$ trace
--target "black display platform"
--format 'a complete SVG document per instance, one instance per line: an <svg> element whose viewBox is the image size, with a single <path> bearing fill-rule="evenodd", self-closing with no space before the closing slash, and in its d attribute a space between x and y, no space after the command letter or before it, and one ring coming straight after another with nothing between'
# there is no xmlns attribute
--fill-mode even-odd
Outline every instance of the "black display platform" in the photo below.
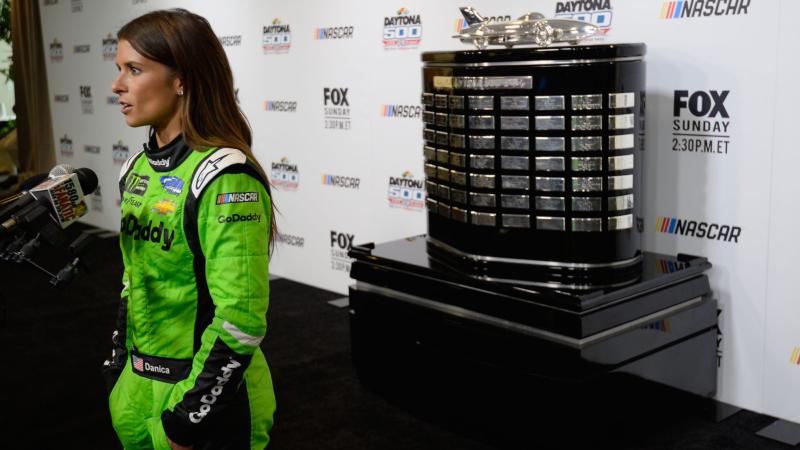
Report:
<svg viewBox="0 0 800 450"><path fill-rule="evenodd" d="M357 281L350 289L352 355L357 368L364 378L374 381L386 376L407 386L413 383L421 390L436 378L448 385L480 386L492 378L494 386L508 384L514 396L534 395L539 400L549 399L548 408L568 407L570 401L581 401L581 413L587 413L587 405L642 402L649 389L663 390L663 385L710 399L715 393L717 372L716 342L717 332L717 310L705 272L712 265L704 258L643 253L641 278L633 284L611 289L568 291L514 286L492 282L448 268L429 256L425 235L376 245L353 246L351 277Z"/></svg>

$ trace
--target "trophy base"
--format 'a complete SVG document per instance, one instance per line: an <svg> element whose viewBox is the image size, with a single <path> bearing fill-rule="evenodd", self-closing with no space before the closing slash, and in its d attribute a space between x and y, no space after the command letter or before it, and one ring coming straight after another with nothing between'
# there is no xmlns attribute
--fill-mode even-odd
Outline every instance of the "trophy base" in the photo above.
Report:
<svg viewBox="0 0 800 450"><path fill-rule="evenodd" d="M373 246L353 246L351 276L356 282L350 289L352 357L360 376L369 383L392 381L389 385L398 390L399 383L418 392L463 386L467 396L505 388L508 402L530 397L537 400L536 409L547 411L563 410L574 421L577 409L591 417L587 406L601 406L600 414L608 413L610 406L630 401L633 408L645 406L647 390L677 389L702 398L711 398L716 392L717 362L717 307L704 272L711 266L705 258L644 253L637 265L641 270L636 281L621 287L574 291L499 283L464 274L437 262L424 235Z"/></svg>

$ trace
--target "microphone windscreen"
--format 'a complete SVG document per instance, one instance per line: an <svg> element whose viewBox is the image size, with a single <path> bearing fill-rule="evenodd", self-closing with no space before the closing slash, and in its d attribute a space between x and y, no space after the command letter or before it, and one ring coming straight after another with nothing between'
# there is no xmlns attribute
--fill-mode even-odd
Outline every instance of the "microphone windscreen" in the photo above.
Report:
<svg viewBox="0 0 800 450"><path fill-rule="evenodd" d="M98 178L95 172L90 169L86 168L80 168L74 171L77 176L82 190L85 196L93 193L96 189L98 185Z"/></svg>
<svg viewBox="0 0 800 450"><path fill-rule="evenodd" d="M56 178L63 175L70 174L75 172L75 168L68 164L61 164L52 168L49 174L50 178Z"/></svg>

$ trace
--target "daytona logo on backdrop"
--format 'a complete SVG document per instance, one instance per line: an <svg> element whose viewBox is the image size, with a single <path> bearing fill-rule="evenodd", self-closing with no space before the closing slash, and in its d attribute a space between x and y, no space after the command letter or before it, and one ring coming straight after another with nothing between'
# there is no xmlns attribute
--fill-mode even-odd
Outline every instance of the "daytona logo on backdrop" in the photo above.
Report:
<svg viewBox="0 0 800 450"><path fill-rule="evenodd" d="M297 108L297 101L270 100L265 100L263 104L265 111L284 112L296 112Z"/></svg>
<svg viewBox="0 0 800 450"><path fill-rule="evenodd" d="M85 114L93 114L93 106L91 90L91 86L80 86L80 93L82 113Z"/></svg>
<svg viewBox="0 0 800 450"><path fill-rule="evenodd" d="M322 184L331 186L344 188L358 190L360 185L361 178L344 176L324 174L322 176Z"/></svg>
<svg viewBox="0 0 800 450"><path fill-rule="evenodd" d="M384 18L383 41L384 49L413 49L418 47L421 41L423 30L421 16L418 14L411 14L407 8L403 7L397 11L396 15Z"/></svg>
<svg viewBox="0 0 800 450"><path fill-rule="evenodd" d="M691 18L717 16L740 15L747 15L751 0L678 0L663 2L660 14L660 18L667 19Z"/></svg>
<svg viewBox="0 0 800 450"><path fill-rule="evenodd" d="M303 237L286 234L281 233L277 233L277 241L279 244L286 245L293 247L302 248L304 247L304 239Z"/></svg>
<svg viewBox="0 0 800 450"><path fill-rule="evenodd" d="M73 142L66 134L60 139L60 155L67 157L71 157L74 155Z"/></svg>
<svg viewBox="0 0 800 450"><path fill-rule="evenodd" d="M288 157L284 157L278 162L271 162L271 175L270 180L273 186L278 190L292 192L297 190L299 186L299 170L297 165L290 163Z"/></svg>
<svg viewBox="0 0 800 450"><path fill-rule="evenodd" d="M606 34L610 31L612 23L613 11L610 0L573 0L557 2L556 6L555 17L561 19L567 19L576 20L593 24L599 28L601 33Z"/></svg>
<svg viewBox="0 0 800 450"><path fill-rule="evenodd" d="M107 96L106 99L106 104L109 105L119 105L119 96L114 95L112 96Z"/></svg>
<svg viewBox="0 0 800 450"><path fill-rule="evenodd" d="M286 53L290 50L291 42L291 32L289 24L281 24L281 21L276 17L272 22L272 24L263 27L263 33L262 46L264 54L273 54Z"/></svg>
<svg viewBox="0 0 800 450"><path fill-rule="evenodd" d="M120 139L116 144L113 144L112 149L112 153L113 163L117 165L121 165L125 163L129 156L129 147L125 145Z"/></svg>
<svg viewBox="0 0 800 450"><path fill-rule="evenodd" d="M103 61L114 61L117 51L118 45L118 41L116 37L110 33L102 41L102 45Z"/></svg>
<svg viewBox="0 0 800 450"><path fill-rule="evenodd" d="M323 87L324 101L324 113L325 129L347 130L351 130L350 105L347 96L349 88L331 88Z"/></svg>
<svg viewBox="0 0 800 450"><path fill-rule="evenodd" d="M63 44L56 39L54 39L52 43L49 44L49 54L51 62L63 62Z"/></svg>
<svg viewBox="0 0 800 450"><path fill-rule="evenodd" d="M317 28L314 31L314 40L349 39L353 38L354 27L351 25L349 26L340 26Z"/></svg>
<svg viewBox="0 0 800 450"><path fill-rule="evenodd" d="M493 16L485 17L486 21L491 22L507 22L512 20L512 17L509 15L497 16ZM455 21L455 32L459 33L468 26L464 18L460 18Z"/></svg>
<svg viewBox="0 0 800 450"><path fill-rule="evenodd" d="M83 0L71 0L71 12L73 13L82 12L83 10Z"/></svg>
<svg viewBox="0 0 800 450"><path fill-rule="evenodd" d="M57 103L68 103L69 101L69 96L67 95L55 95L54 97L54 101Z"/></svg>
<svg viewBox="0 0 800 450"><path fill-rule="evenodd" d="M331 269L335 271L349 272L352 260L348 255L349 250L351 249L354 242L354 234L343 233L331 230L330 232L331 254Z"/></svg>
<svg viewBox="0 0 800 450"><path fill-rule="evenodd" d="M658 217L656 221L656 231L661 233L674 234L685 236L728 242L738 243L742 228L738 226L728 225L722 225L715 223L703 222L672 217Z"/></svg>
<svg viewBox="0 0 800 450"><path fill-rule="evenodd" d="M51 6L56 5L58 4L58 0L44 0L44 6Z"/></svg>
<svg viewBox="0 0 800 450"><path fill-rule="evenodd" d="M422 107L418 105L395 105L385 104L381 106L381 116L384 117L409 118L417 119L421 118Z"/></svg>
<svg viewBox="0 0 800 450"><path fill-rule="evenodd" d="M727 90L717 91L716 90L691 92L686 90L674 91L672 131L672 150L680 152L712 154L728 154L730 139L730 116L725 106L725 102L731 92Z"/></svg>
<svg viewBox="0 0 800 450"><path fill-rule="evenodd" d="M93 145L85 145L83 150L87 153L94 154L98 154L101 152L101 148L99 146Z"/></svg>
<svg viewBox="0 0 800 450"><path fill-rule="evenodd" d="M406 171L399 177L389 177L388 196L389 206L393 208L399 208L416 211L421 211L424 209L425 195L423 179L414 179L410 171Z"/></svg>
<svg viewBox="0 0 800 450"><path fill-rule="evenodd" d="M226 36L218 36L218 39L222 46L226 47L231 46L241 46L242 36L240 35L228 35Z"/></svg>

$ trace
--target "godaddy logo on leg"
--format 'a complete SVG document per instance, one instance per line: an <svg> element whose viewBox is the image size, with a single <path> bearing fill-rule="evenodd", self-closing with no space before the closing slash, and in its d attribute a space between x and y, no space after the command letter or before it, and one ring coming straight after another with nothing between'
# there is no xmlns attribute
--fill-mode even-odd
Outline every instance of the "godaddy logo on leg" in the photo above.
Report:
<svg viewBox="0 0 800 450"><path fill-rule="evenodd" d="M190 421L194 423L200 423L205 416L211 411L212 405L216 402L218 397L223 392L224 386L230 379L235 369L241 367L241 364L235 360L231 358L229 363L221 368L222 375L216 377L217 383L211 390L210 393L202 396L200 401L203 403L197 412L190 412L189 417Z"/></svg>

